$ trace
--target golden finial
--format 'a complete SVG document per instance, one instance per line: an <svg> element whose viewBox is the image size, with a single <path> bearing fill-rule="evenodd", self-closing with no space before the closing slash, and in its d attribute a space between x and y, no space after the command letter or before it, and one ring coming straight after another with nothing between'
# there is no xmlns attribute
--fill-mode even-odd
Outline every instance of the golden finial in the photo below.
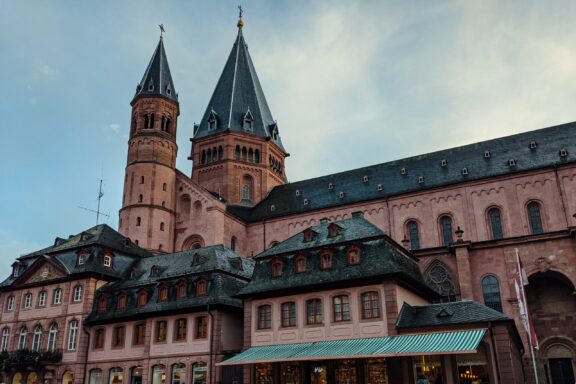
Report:
<svg viewBox="0 0 576 384"><path fill-rule="evenodd" d="M244 26L244 23L242 17L243 13L243 9L242 9L241 5L238 6L239 12L239 19L237 23L237 27L240 29Z"/></svg>

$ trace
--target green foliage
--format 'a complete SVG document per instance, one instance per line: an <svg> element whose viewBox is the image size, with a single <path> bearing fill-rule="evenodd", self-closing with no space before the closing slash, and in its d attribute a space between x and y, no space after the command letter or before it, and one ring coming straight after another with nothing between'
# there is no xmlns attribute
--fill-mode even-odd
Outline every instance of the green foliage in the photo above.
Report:
<svg viewBox="0 0 576 384"><path fill-rule="evenodd" d="M0 353L0 370L5 371L35 370L49 364L59 363L62 358L62 353L59 351L49 351L37 352L26 349L23 349L12 352L4 352Z"/></svg>

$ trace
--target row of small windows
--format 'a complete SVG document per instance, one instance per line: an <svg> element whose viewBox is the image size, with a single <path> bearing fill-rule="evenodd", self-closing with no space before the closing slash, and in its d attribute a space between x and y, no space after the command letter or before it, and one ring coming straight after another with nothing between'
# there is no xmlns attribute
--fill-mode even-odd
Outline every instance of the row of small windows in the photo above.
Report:
<svg viewBox="0 0 576 384"><path fill-rule="evenodd" d="M102 313L110 309L108 303L116 310L125 310L129 305L128 301L130 297L127 293L122 292L117 295L115 303L109 298L103 295L98 302L98 312ZM180 281L173 289L173 295L176 300L181 300L189 297L188 290L188 283L184 281ZM194 285L194 297L200 297L207 296L208 292L208 282L204 279L198 279ZM157 302L167 302L170 298L170 288L166 285L162 284L157 289ZM136 298L136 307L144 307L149 301L149 291L142 289L138 291ZM159 272L152 269L151 272L151 276L158 276Z"/></svg>
<svg viewBox="0 0 576 384"><path fill-rule="evenodd" d="M143 117L144 129L154 129L156 121L155 114L153 113L149 113L151 114L143 114ZM171 123L172 123L170 118L164 115L162 115L160 121L160 127L161 131L169 133L171 132Z"/></svg>
<svg viewBox="0 0 576 384"><path fill-rule="evenodd" d="M173 337L173 342L186 342L188 339L188 319L183 318L174 320ZM208 318L205 316L197 316L194 320L194 339L206 339L208 335ZM166 342L168 337L168 322L165 320L156 321L154 330L153 341L157 343ZM126 330L125 326L115 326L112 331L111 348L120 348L125 346ZM138 323L134 325L132 341L133 346L145 345L146 336L146 323ZM94 330L93 349L103 349L105 346L105 328L98 328Z"/></svg>
<svg viewBox="0 0 576 384"><path fill-rule="evenodd" d="M192 364L192 381L187 378L187 369L185 363L176 363L172 365L171 381L167 378L166 367L163 365L155 365L151 367L150 380L148 381L152 384L165 384L169 382L172 384L184 384L188 382L195 384L205 384L207 379L207 368L206 363L200 362ZM109 384L116 384L123 383L125 374L123 368L119 367L114 367L109 370ZM103 376L103 372L100 368L90 369L89 378L89 384L104 384ZM141 366L137 366L130 369L131 376L130 383L143 383L142 379L144 368Z"/></svg>
<svg viewBox="0 0 576 384"><path fill-rule="evenodd" d="M223 148L224 147L220 146L218 148L214 147L213 148L209 148L206 150L202 150L201 155L201 164L205 164L218 161L224 159Z"/></svg>
<svg viewBox="0 0 576 384"><path fill-rule="evenodd" d="M74 303L81 302L83 295L83 287L79 285L74 288L71 300ZM30 292L24 295L22 305L23 309L31 309L33 306L33 294ZM58 305L62 304L62 288L58 288L53 291L52 301L52 305ZM36 307L45 307L47 300L47 290L39 292ZM6 311L10 312L14 311L15 307L15 296L12 295L7 297L6 304Z"/></svg>
<svg viewBox="0 0 576 384"><path fill-rule="evenodd" d="M208 125L208 130L211 131L215 130L219 128L220 120L219 116L214 109L211 109L207 119ZM252 132L253 130L254 120L253 116L249 108L244 115L241 122L242 127L244 131Z"/></svg>
<svg viewBox="0 0 576 384"><path fill-rule="evenodd" d="M56 346L58 330L57 324L53 323L49 328L47 341L43 349L43 344L42 342L44 334L44 329L40 324L36 325L32 334L32 341L30 347L28 344L28 330L26 326L21 327L18 333L17 345L15 349L21 350L30 348L33 351L38 352L41 350L52 351L56 350ZM3 327L0 343L0 352L8 351L10 340L10 329L7 327Z"/></svg>
<svg viewBox="0 0 576 384"><path fill-rule="evenodd" d="M141 217L137 217L136 220L136 226L140 226L142 225L142 221ZM160 222L159 226L159 230L162 231L166 230L165 229L165 224L164 222Z"/></svg>
<svg viewBox="0 0 576 384"><path fill-rule="evenodd" d="M357 246L351 246L346 249L346 262L348 266L359 265L361 260L361 249ZM333 261L334 255L331 250L323 250L318 253L320 270L333 269ZM297 255L294 259L294 273L303 273L307 271L308 258L304 255ZM285 265L281 259L272 260L271 267L271 273L272 277L278 277L282 276Z"/></svg>
<svg viewBox="0 0 576 384"><path fill-rule="evenodd" d="M279 175L282 175L283 173L283 163L279 160L274 157L275 156L269 155L269 168Z"/></svg>
<svg viewBox="0 0 576 384"><path fill-rule="evenodd" d="M540 234L544 232L541 214L541 204L533 200L526 205L527 216L531 234ZM491 239L496 240L504 238L504 234L502 222L502 214L500 208L492 207L486 213ZM420 232L418 222L414 220L408 220L405 225L405 237L403 241L412 250L418 250L421 248L420 239ZM453 234L455 233L451 217L447 215L442 215L439 220L440 233L443 246L449 246L453 244Z"/></svg>
<svg viewBox="0 0 576 384"><path fill-rule="evenodd" d="M371 291L360 294L360 315L361 319L381 319L381 300L378 292ZM338 295L331 298L332 305L331 322L337 322L350 321L352 316L350 308L350 300L349 295ZM304 307L306 325L314 325L323 324L324 320L323 307L322 299L318 298L305 300ZM280 328L293 327L297 326L297 306L294 301L286 302L280 304ZM272 305L266 304L258 306L257 311L257 330L272 329Z"/></svg>
<svg viewBox="0 0 576 384"><path fill-rule="evenodd" d="M238 144L235 148L235 160L248 162L260 164L261 160L260 152L258 149L254 149L245 147L246 146L240 147Z"/></svg>

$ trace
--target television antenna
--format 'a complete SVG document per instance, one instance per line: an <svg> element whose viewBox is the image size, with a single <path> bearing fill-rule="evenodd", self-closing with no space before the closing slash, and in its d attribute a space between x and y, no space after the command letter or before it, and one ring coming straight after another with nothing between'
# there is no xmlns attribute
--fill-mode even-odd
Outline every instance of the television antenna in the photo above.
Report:
<svg viewBox="0 0 576 384"><path fill-rule="evenodd" d="M101 216L103 216L109 218L110 216L109 214L103 213L100 210L101 201L104 194L102 190L102 186L103 182L102 178L100 178L99 183L99 190L97 200L97 209L95 210L88 208L80 206L76 207L96 214L96 225L98 225L100 217Z"/></svg>

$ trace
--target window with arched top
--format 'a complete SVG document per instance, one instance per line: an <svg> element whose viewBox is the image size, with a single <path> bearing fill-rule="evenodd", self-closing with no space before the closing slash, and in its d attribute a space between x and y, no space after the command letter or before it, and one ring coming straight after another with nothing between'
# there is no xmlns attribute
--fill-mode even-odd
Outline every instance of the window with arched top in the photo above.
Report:
<svg viewBox="0 0 576 384"><path fill-rule="evenodd" d="M441 301L446 302L456 301L458 294L457 294L453 277L446 265L436 259L428 268L424 275L426 283L442 295Z"/></svg>
<svg viewBox="0 0 576 384"><path fill-rule="evenodd" d="M160 302L164 302L168 300L168 287L164 285L163 285L158 288L158 301Z"/></svg>
<svg viewBox="0 0 576 384"><path fill-rule="evenodd" d="M246 202L250 202L253 201L254 181L254 179L249 175L244 175L242 179L242 193L241 200Z"/></svg>
<svg viewBox="0 0 576 384"><path fill-rule="evenodd" d="M482 288L484 303L486 306L498 311L503 312L498 279L492 275L488 275L482 279Z"/></svg>
<svg viewBox="0 0 576 384"><path fill-rule="evenodd" d="M334 322L349 321L350 317L349 296L345 295L334 296L332 301L333 303L333 318Z"/></svg>
<svg viewBox="0 0 576 384"><path fill-rule="evenodd" d="M72 320L69 324L68 342L67 346L69 351L73 351L76 350L77 345L78 327L78 321L76 320Z"/></svg>
<svg viewBox="0 0 576 384"><path fill-rule="evenodd" d="M141 217L137 217L136 220L136 226L141 226Z"/></svg>
<svg viewBox="0 0 576 384"><path fill-rule="evenodd" d="M407 236L409 240L410 244L410 249L413 250L419 250L420 248L420 244L419 229L418 224L415 220L411 220L406 223L406 228Z"/></svg>
<svg viewBox="0 0 576 384"><path fill-rule="evenodd" d="M237 238L234 236L233 235L230 242L231 246L232 247L230 247L232 251L236 251L237 243Z"/></svg>
<svg viewBox="0 0 576 384"><path fill-rule="evenodd" d="M103 384L103 373L101 369L91 369L89 372L89 384Z"/></svg>
<svg viewBox="0 0 576 384"><path fill-rule="evenodd" d="M447 246L449 246L453 244L453 232L452 219L451 217L446 215L447 216L442 216L440 219L440 223L442 239L442 245Z"/></svg>
<svg viewBox="0 0 576 384"><path fill-rule="evenodd" d="M218 148L218 160L222 160L224 156L223 152L223 148L224 147L220 146Z"/></svg>
<svg viewBox="0 0 576 384"><path fill-rule="evenodd" d="M111 255L107 254L105 254L103 258L103 266L108 268L112 268L112 259Z"/></svg>
<svg viewBox="0 0 576 384"><path fill-rule="evenodd" d="M206 152L207 151L203 150L201 152L201 164L206 164Z"/></svg>
<svg viewBox="0 0 576 384"><path fill-rule="evenodd" d="M109 384L120 384L124 382L124 372L123 368L120 367L110 368L109 380Z"/></svg>
<svg viewBox="0 0 576 384"><path fill-rule="evenodd" d="M286 302L281 304L281 327L292 327L296 326L296 306L295 302Z"/></svg>
<svg viewBox="0 0 576 384"><path fill-rule="evenodd" d="M248 153L247 149L246 147L242 147L241 154L241 160L243 161L247 161Z"/></svg>
<svg viewBox="0 0 576 384"><path fill-rule="evenodd" d="M48 335L47 348L48 351L52 351L56 350L56 343L58 335L58 326L56 323L52 323L50 327Z"/></svg>
<svg viewBox="0 0 576 384"><path fill-rule="evenodd" d="M160 231L164 231L165 229L165 224L166 223L162 222L160 224Z"/></svg>
<svg viewBox="0 0 576 384"><path fill-rule="evenodd" d="M352 246L347 249L347 264L350 265L356 265L360 264L360 257L361 251L360 253L360 248L356 246Z"/></svg>
<svg viewBox="0 0 576 384"><path fill-rule="evenodd" d="M196 282L196 296L198 297L207 295L207 281L203 279L201 279Z"/></svg>
<svg viewBox="0 0 576 384"><path fill-rule="evenodd" d="M295 272L298 273L302 273L306 271L307 267L307 261L305 256L301 255L300 255L296 257L295 262Z"/></svg>
<svg viewBox="0 0 576 384"><path fill-rule="evenodd" d="M20 328L20 330L18 340L18 349L21 350L26 348L27 336L27 328L24 326Z"/></svg>
<svg viewBox="0 0 576 384"><path fill-rule="evenodd" d="M102 313L106 312L107 302L107 298L105 297L101 297L98 302L98 312L101 313Z"/></svg>
<svg viewBox="0 0 576 384"><path fill-rule="evenodd" d="M32 342L32 351L38 352L40 350L42 334L43 332L42 326L38 324L35 328L34 331Z"/></svg>
<svg viewBox="0 0 576 384"><path fill-rule="evenodd" d="M2 331L2 334L0 342L0 352L6 352L8 349L9 342L10 336L10 330L8 327L4 327Z"/></svg>
<svg viewBox="0 0 576 384"><path fill-rule="evenodd" d="M331 269L332 267L332 254L331 252L326 250L320 253L320 269Z"/></svg>
<svg viewBox="0 0 576 384"><path fill-rule="evenodd" d="M502 225L501 212L499 208L493 207L488 210L487 213L490 231L491 235L491 239L496 240L503 238L503 229Z"/></svg>
<svg viewBox="0 0 576 384"><path fill-rule="evenodd" d="M179 216L183 218L185 218L189 216L191 211L191 199L189 195L188 194L184 194L179 197Z"/></svg>
<svg viewBox="0 0 576 384"><path fill-rule="evenodd" d="M256 163L260 163L260 153L258 149L257 148L254 152L254 162Z"/></svg>
<svg viewBox="0 0 576 384"><path fill-rule="evenodd" d="M235 160L241 160L241 151L239 146L237 145L235 148Z"/></svg>
<svg viewBox="0 0 576 384"><path fill-rule="evenodd" d="M178 300L183 299L185 299L187 296L187 283L184 281L182 281L178 283L176 293L176 297Z"/></svg>
<svg viewBox="0 0 576 384"><path fill-rule="evenodd" d="M126 308L127 298L127 297L125 293L121 293L118 295L117 304L117 309L122 310Z"/></svg>
<svg viewBox="0 0 576 384"><path fill-rule="evenodd" d="M140 307L145 306L147 302L147 293L145 290L141 290L138 292L137 301L137 306Z"/></svg>
<svg viewBox="0 0 576 384"><path fill-rule="evenodd" d="M171 133L171 119L169 118L166 119L165 132L170 133Z"/></svg>
<svg viewBox="0 0 576 384"><path fill-rule="evenodd" d="M172 378L171 383L174 384L186 384L186 365L182 363L178 364L174 364L172 367Z"/></svg>
<svg viewBox="0 0 576 384"><path fill-rule="evenodd" d="M539 203L535 201L531 201L527 206L527 210L530 228L532 234L539 234L543 233L543 228L541 214L541 207Z"/></svg>
<svg viewBox="0 0 576 384"><path fill-rule="evenodd" d="M271 264L271 273L272 277L278 277L282 275L282 261L280 260L274 260Z"/></svg>

